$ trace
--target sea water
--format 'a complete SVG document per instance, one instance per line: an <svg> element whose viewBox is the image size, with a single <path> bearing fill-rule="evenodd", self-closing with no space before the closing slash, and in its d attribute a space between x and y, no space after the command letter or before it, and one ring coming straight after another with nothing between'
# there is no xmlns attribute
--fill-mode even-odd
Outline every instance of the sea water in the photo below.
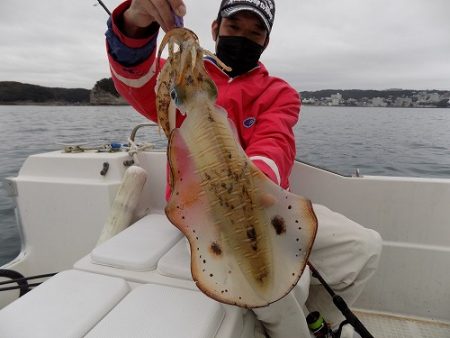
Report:
<svg viewBox="0 0 450 338"><path fill-rule="evenodd" d="M377 175L450 178L450 109L420 108L322 107L304 106L302 110L300 122L295 129L295 133L298 159L343 175L350 175L357 169L364 175ZM24 160L32 154L61 149L64 143L84 143L95 146L115 142L126 143L132 129L136 124L149 122L128 106L115 107L99 106L0 106L0 183L6 178L16 176ZM0 185L0 266L14 258L20 252L20 240L12 200L8 197L5 188ZM156 147L163 148L167 145L164 136L155 129L142 132Z"/></svg>

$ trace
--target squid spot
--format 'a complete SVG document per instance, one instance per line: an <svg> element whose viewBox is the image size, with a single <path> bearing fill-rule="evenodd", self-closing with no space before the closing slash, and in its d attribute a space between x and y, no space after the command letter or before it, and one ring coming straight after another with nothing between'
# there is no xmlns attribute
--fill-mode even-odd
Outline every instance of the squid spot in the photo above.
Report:
<svg viewBox="0 0 450 338"><path fill-rule="evenodd" d="M293 208L292 207L290 204L288 207L289 210Z"/></svg>
<svg viewBox="0 0 450 338"><path fill-rule="evenodd" d="M264 283L264 279L266 278L268 274L265 272L262 273L257 276L257 280L262 284Z"/></svg>
<svg viewBox="0 0 450 338"><path fill-rule="evenodd" d="M217 242L213 242L210 247L211 250L213 254L217 255L218 256L222 254L222 250L218 243Z"/></svg>
<svg viewBox="0 0 450 338"><path fill-rule="evenodd" d="M286 227L285 220L280 216L278 215L273 218L272 217L271 223L275 230L278 236L286 232Z"/></svg>
<svg viewBox="0 0 450 338"><path fill-rule="evenodd" d="M212 277L215 275L211 274L208 276Z"/></svg>

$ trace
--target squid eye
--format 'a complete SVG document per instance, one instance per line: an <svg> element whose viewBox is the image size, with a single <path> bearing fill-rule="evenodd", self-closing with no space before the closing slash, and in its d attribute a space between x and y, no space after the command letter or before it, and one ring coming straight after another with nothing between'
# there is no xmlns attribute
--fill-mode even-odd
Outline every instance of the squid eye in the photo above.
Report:
<svg viewBox="0 0 450 338"><path fill-rule="evenodd" d="M170 92L171 99L175 101L176 103L177 99L177 94L175 90L176 89L172 89Z"/></svg>
<svg viewBox="0 0 450 338"><path fill-rule="evenodd" d="M170 96L176 106L179 106L183 104L183 92L179 87L175 86L170 90Z"/></svg>

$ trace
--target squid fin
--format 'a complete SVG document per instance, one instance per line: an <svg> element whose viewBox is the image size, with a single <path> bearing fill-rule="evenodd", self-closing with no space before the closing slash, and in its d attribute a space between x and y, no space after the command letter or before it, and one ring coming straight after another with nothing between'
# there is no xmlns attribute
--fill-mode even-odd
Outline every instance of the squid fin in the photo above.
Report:
<svg viewBox="0 0 450 338"><path fill-rule="evenodd" d="M207 172L197 171L193 158L179 129L175 129L171 134L168 157L171 170L172 194L165 211L170 221L181 230L188 239L191 251L191 270L193 278L197 285L204 293L220 302L251 308L265 306L283 297L296 285L306 265L317 230L317 221L309 200L286 191L271 181L246 158L241 167L248 170L250 178L245 184L239 185L239 191L233 190L231 183L224 178L214 189ZM175 168L183 168L182 172Z"/></svg>

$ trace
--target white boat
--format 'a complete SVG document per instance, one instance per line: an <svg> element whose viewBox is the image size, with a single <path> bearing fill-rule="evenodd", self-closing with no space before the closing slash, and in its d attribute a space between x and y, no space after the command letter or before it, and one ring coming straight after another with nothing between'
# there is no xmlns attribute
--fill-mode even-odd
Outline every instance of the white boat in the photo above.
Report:
<svg viewBox="0 0 450 338"><path fill-rule="evenodd" d="M187 245L182 235L165 217L166 155L164 151L146 150L137 153L138 162L149 174L135 215L136 221L127 229L100 245L96 244L126 169L125 162L132 160L127 151L105 152L90 151L78 152L72 147L69 152L59 151L32 155L24 163L17 177L7 179L6 186L15 202L23 249L18 257L1 268L15 271L26 277L55 272L60 272L20 298L18 289L0 292L0 337L227 337L255 337L255 316L247 310L215 302L199 292L191 278ZM450 179L362 176L346 177L300 162L295 162L291 178L291 190L379 232L384 238L380 267L352 309L374 337L450 337ZM297 298L304 303L307 297L311 274L307 268L296 288ZM41 277L27 283L43 282ZM9 278L0 278L0 283L8 282ZM3 283L0 288L12 285Z"/></svg>

